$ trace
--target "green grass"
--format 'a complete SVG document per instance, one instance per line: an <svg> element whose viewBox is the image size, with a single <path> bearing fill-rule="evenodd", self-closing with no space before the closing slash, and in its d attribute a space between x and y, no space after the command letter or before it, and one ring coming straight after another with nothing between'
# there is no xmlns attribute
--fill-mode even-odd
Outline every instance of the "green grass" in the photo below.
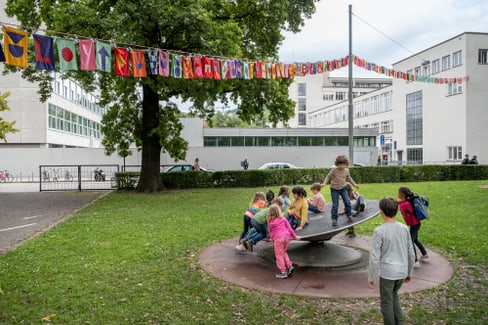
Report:
<svg viewBox="0 0 488 325"><path fill-rule="evenodd" d="M238 237L242 229L242 215L255 191L266 191L270 188L204 189L172 192L154 195L115 193L105 196L47 232L29 241L0 257L0 324L206 324L370 324L381 323L378 298L360 299L330 299L285 295L247 289L226 283L204 272L198 264L198 255L206 247L220 241ZM401 296L407 324L483 324L488 318L485 301L488 290L487 269L488 249L487 189L479 188L488 181L462 181L455 182L406 183L414 191L429 197L431 220L423 222L420 238L425 246L442 254L450 261L455 269L455 275L449 282L432 289ZM369 199L380 199L385 196L396 196L398 187L406 184L364 184L359 192ZM370 235L382 220L375 218L355 228L359 233ZM331 197L327 188L323 193L329 203ZM41 319L53 314L48 322ZM277 193L278 187L271 187Z"/></svg>

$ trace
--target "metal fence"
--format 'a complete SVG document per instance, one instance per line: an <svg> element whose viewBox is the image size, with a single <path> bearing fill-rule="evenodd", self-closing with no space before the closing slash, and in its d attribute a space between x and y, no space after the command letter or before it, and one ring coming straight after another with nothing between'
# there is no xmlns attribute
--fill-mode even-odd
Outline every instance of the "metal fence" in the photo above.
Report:
<svg viewBox="0 0 488 325"><path fill-rule="evenodd" d="M39 165L39 191L72 191L95 190L110 190L116 188L116 182L115 175L119 170L119 165Z"/></svg>

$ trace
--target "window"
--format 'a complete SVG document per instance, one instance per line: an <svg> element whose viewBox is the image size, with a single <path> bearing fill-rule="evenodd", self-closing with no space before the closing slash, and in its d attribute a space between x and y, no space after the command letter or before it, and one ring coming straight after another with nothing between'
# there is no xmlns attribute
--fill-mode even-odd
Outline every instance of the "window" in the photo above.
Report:
<svg viewBox="0 0 488 325"><path fill-rule="evenodd" d="M334 95L332 94L323 94L323 100L326 101L333 101L334 99Z"/></svg>
<svg viewBox="0 0 488 325"><path fill-rule="evenodd" d="M306 83L298 83L298 96L306 96Z"/></svg>
<svg viewBox="0 0 488 325"><path fill-rule="evenodd" d="M459 66L462 65L462 51L458 51L454 53L453 54L453 67Z"/></svg>
<svg viewBox="0 0 488 325"><path fill-rule="evenodd" d="M420 67L416 67L414 71L415 71L415 75L417 76L421 76L421 68Z"/></svg>
<svg viewBox="0 0 488 325"><path fill-rule="evenodd" d="M407 148L407 163L410 164L422 164L423 160L423 149L421 148Z"/></svg>
<svg viewBox="0 0 488 325"><path fill-rule="evenodd" d="M478 52L478 63L481 64L488 64L488 49L479 49Z"/></svg>
<svg viewBox="0 0 488 325"><path fill-rule="evenodd" d="M428 64L426 65L424 65L423 68L423 76L429 76L430 74L430 65Z"/></svg>
<svg viewBox="0 0 488 325"><path fill-rule="evenodd" d="M448 160L461 160L463 159L462 154L462 147L460 146L449 146L448 149Z"/></svg>
<svg viewBox="0 0 488 325"><path fill-rule="evenodd" d="M346 93L344 92L336 92L336 100L345 100L346 98Z"/></svg>
<svg viewBox="0 0 488 325"><path fill-rule="evenodd" d="M301 126L305 126L306 124L306 114L304 113L299 113L298 116L298 125Z"/></svg>
<svg viewBox="0 0 488 325"><path fill-rule="evenodd" d="M381 121L381 126L380 133L392 133L393 131L393 120L387 120L385 121Z"/></svg>
<svg viewBox="0 0 488 325"><path fill-rule="evenodd" d="M423 106L422 99L423 101L422 91L417 91L406 96L406 112L407 128L406 133L407 141L407 145L422 145L423 139Z"/></svg>
<svg viewBox="0 0 488 325"><path fill-rule="evenodd" d="M447 85L447 90L448 96L454 95L462 93L462 83L452 82Z"/></svg>
<svg viewBox="0 0 488 325"><path fill-rule="evenodd" d="M450 57L449 55L442 58L442 69L443 71L446 70L450 69Z"/></svg>
<svg viewBox="0 0 488 325"><path fill-rule="evenodd" d="M437 59L432 62L432 72L433 74L441 72L440 71L440 61L441 60Z"/></svg>
<svg viewBox="0 0 488 325"><path fill-rule="evenodd" d="M298 98L298 111L306 111L306 98Z"/></svg>

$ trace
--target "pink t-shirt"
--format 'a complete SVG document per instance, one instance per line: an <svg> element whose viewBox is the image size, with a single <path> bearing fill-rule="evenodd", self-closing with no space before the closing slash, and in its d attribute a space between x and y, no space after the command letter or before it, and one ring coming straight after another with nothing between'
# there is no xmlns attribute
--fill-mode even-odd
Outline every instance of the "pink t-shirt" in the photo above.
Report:
<svg viewBox="0 0 488 325"><path fill-rule="evenodd" d="M295 239L296 235L294 231L291 227L288 221L283 217L279 217L270 220L268 225L269 229L270 238L271 240L275 240L277 238Z"/></svg>

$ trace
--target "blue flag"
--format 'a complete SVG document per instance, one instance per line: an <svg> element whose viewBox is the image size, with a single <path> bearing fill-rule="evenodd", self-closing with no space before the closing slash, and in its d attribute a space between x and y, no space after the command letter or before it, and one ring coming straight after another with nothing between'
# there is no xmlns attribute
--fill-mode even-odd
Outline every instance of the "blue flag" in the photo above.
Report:
<svg viewBox="0 0 488 325"><path fill-rule="evenodd" d="M55 70L54 49L54 40L52 37L34 34L33 34L35 50L35 61L36 69L49 70Z"/></svg>

